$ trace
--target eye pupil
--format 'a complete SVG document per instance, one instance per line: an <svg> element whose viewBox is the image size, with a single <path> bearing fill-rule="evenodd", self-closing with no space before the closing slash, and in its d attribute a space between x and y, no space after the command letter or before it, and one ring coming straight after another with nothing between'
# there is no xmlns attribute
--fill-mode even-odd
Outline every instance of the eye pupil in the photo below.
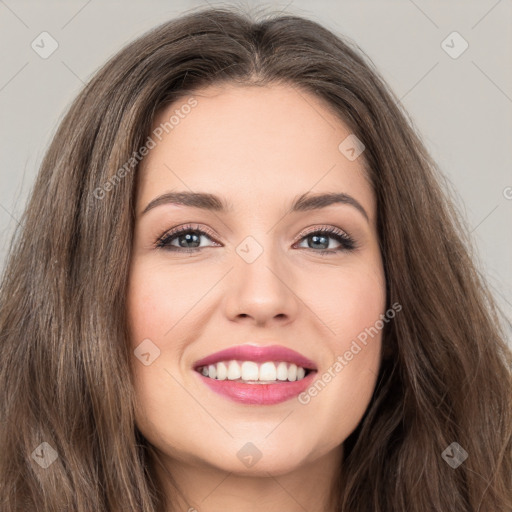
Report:
<svg viewBox="0 0 512 512"><path fill-rule="evenodd" d="M311 238L315 244L321 240L323 239L323 240L327 242L320 242L321 246L326 245L325 249L326 248L327 248L329 244L328 239L329 238L324 235L312 235ZM318 245L315 245L311 246L310 244L311 249L312 248L318 247Z"/></svg>
<svg viewBox="0 0 512 512"><path fill-rule="evenodd" d="M187 247L185 248L191 247L186 245L182 245L181 241L183 238L187 242L195 243L197 245L193 245L192 247L196 247L199 245L200 241L200 235L194 232L189 232L189 233L179 236L179 241L180 239L179 245L182 247Z"/></svg>

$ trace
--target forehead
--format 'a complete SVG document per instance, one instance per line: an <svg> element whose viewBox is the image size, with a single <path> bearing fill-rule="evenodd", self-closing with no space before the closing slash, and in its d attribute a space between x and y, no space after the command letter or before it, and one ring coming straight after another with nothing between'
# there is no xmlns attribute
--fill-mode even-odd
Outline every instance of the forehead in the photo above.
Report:
<svg viewBox="0 0 512 512"><path fill-rule="evenodd" d="M284 197L295 197L306 192L334 191L356 195L372 218L374 214L374 198L362 157L350 161L338 147L351 133L349 129L319 97L290 85L252 86L224 85L208 87L182 98L160 110L153 123L152 137L156 143L141 163L138 193L139 211L156 195L175 190L210 192L227 198L236 209L242 210L251 201L264 200L282 207Z"/></svg>

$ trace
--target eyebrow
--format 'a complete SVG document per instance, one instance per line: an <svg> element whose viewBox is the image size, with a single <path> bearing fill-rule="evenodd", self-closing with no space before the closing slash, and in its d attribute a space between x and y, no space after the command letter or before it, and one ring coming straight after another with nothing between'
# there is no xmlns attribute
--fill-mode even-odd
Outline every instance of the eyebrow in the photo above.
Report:
<svg viewBox="0 0 512 512"><path fill-rule="evenodd" d="M152 209L163 204L172 204L198 208L222 213L234 211L233 204L220 197L213 194L200 192L181 191L179 192L168 192L153 199L140 214L143 215ZM349 205L357 209L365 218L369 223L369 217L363 206L353 197L344 193L329 193L311 194L307 192L294 199L290 211L295 212L311 211L325 208L334 204L344 204Z"/></svg>

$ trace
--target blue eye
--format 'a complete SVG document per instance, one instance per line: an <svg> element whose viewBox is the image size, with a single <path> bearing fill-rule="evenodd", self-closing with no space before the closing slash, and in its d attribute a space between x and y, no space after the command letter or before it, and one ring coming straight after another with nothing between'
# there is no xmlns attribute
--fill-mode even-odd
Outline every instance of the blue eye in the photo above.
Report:
<svg viewBox="0 0 512 512"><path fill-rule="evenodd" d="M170 251L174 251L190 253L199 251L203 248L199 248L196 246L200 243L202 236L213 240L213 234L204 229L200 229L191 225L186 225L164 233L157 241L155 247ZM178 247L170 243L178 239ZM192 247L186 245L191 243Z"/></svg>
<svg viewBox="0 0 512 512"><path fill-rule="evenodd" d="M352 238L342 231L333 227L325 227L308 233L302 236L301 240L311 240L311 244L308 243L308 248L313 249L316 247L327 245L325 246L329 247L329 239L335 239L340 245L340 247L333 249L329 249L320 247L321 251L314 251L324 255L337 253L343 251L350 251L356 249L356 243Z"/></svg>
<svg viewBox="0 0 512 512"><path fill-rule="evenodd" d="M198 252L204 248L199 246L203 237L212 240L216 244L213 233L205 229L200 229L198 226L186 225L164 233L156 242L154 247L170 251L190 253ZM302 235L299 241L306 240L311 240L307 248L322 255L334 254L343 251L349 251L354 250L357 246L354 240L344 232L334 227L323 227ZM328 249L330 243L329 239L335 239L341 246L334 249ZM177 239L178 245L172 244Z"/></svg>

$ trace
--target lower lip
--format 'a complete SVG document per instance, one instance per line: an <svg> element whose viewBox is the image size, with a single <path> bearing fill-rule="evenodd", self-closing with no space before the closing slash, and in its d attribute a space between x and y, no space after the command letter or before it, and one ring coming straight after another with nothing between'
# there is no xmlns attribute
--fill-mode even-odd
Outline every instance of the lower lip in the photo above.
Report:
<svg viewBox="0 0 512 512"><path fill-rule="evenodd" d="M238 381L222 380L213 379L206 377L195 371L201 380L215 392L228 398L234 401L246 404L265 405L270 405L280 403L290 399L298 395L307 389L311 384L314 379L317 372L315 371L310 372L307 376L299 381L281 381L274 384L249 384Z"/></svg>

